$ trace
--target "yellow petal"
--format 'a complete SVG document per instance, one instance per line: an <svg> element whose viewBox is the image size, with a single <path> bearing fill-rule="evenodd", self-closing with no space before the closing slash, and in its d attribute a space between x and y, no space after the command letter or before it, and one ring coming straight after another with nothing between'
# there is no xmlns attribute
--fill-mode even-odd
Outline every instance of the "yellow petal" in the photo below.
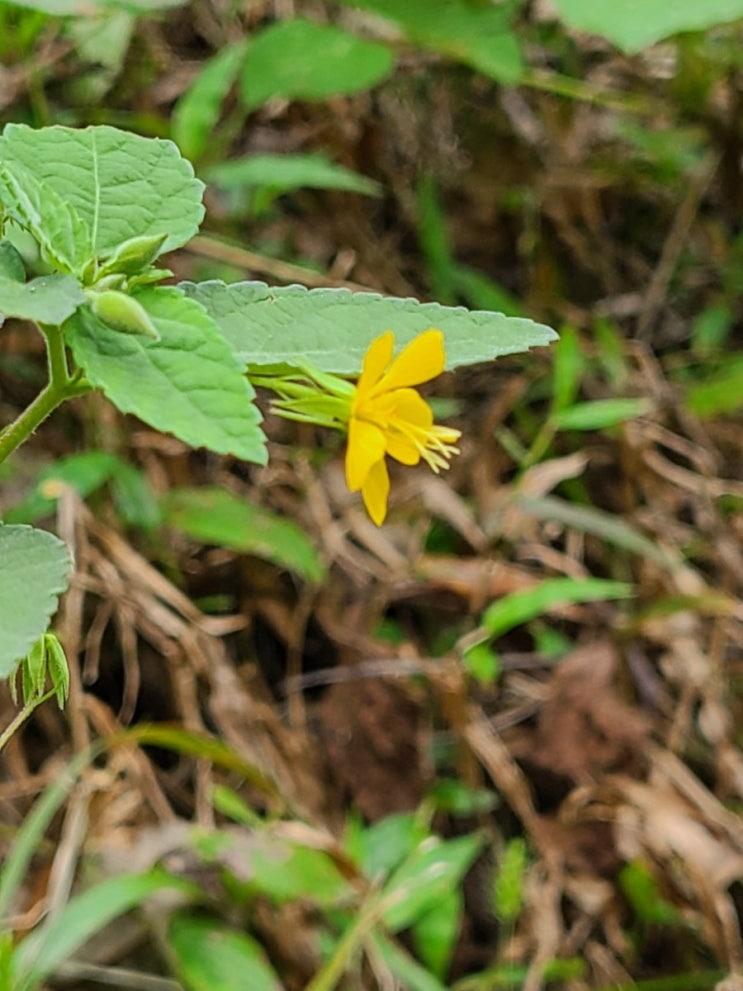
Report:
<svg viewBox="0 0 743 991"><path fill-rule="evenodd" d="M394 336L391 331L387 331L371 343L364 358L362 371L356 386L356 401L363 401L363 396L375 386L392 360L394 345Z"/></svg>
<svg viewBox="0 0 743 991"><path fill-rule="evenodd" d="M422 429L429 431L433 424L433 414L429 405L414 389L399 389L390 394L394 402L393 408L388 416L391 424L401 421Z"/></svg>
<svg viewBox="0 0 743 991"><path fill-rule="evenodd" d="M432 379L443 372L445 365L444 336L440 330L431 329L422 333L412 340L392 363L387 371L372 388L372 393L377 394L404 387L414 386Z"/></svg>
<svg viewBox="0 0 743 991"><path fill-rule="evenodd" d="M378 526L382 524L386 516L389 491L390 485L388 472L383 459L374 464L368 473L362 488L362 497L368 513L373 522Z"/></svg>
<svg viewBox="0 0 743 991"><path fill-rule="evenodd" d="M354 492L362 488L374 464L384 459L386 445L385 436L381 429L374 424L352 418L349 422L348 440L345 463L347 485L350 491Z"/></svg>
<svg viewBox="0 0 743 991"><path fill-rule="evenodd" d="M396 431L390 431L386 436L386 443L387 453L393 458L403 464L410 466L418 464L421 457L420 450L410 438L404 434Z"/></svg>

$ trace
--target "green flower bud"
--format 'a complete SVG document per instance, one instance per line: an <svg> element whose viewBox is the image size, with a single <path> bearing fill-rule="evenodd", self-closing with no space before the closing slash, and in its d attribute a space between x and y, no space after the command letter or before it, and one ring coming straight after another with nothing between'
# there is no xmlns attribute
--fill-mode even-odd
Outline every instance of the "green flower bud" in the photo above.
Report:
<svg viewBox="0 0 743 991"><path fill-rule="evenodd" d="M106 290L112 289L124 291L127 286L127 277L119 273L113 273L96 280L94 291L100 293Z"/></svg>
<svg viewBox="0 0 743 991"><path fill-rule="evenodd" d="M93 313L100 319L115 330L125 333L146 336L154 340L159 340L160 336L150 316L141 304L134 298L116 290L111 289L100 292L88 292L88 299Z"/></svg>
<svg viewBox="0 0 743 991"><path fill-rule="evenodd" d="M46 635L48 673L55 691L58 705L62 708L69 695L70 681L69 669L63 647L54 633L50 632Z"/></svg>
<svg viewBox="0 0 743 991"><path fill-rule="evenodd" d="M151 265L158 256L168 236L167 234L141 236L130 239L119 245L113 254L102 265L99 272L102 277L112 273L118 273L126 275L136 275Z"/></svg>
<svg viewBox="0 0 743 991"><path fill-rule="evenodd" d="M22 663L21 669L22 691L24 702L40 697L43 693L45 685L47 670L46 636L42 635L34 644L29 653Z"/></svg>

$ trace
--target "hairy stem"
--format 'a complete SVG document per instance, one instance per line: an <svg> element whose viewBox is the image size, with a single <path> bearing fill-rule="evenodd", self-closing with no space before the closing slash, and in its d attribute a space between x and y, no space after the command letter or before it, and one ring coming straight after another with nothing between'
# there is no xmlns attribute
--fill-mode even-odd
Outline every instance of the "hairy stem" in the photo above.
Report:
<svg viewBox="0 0 743 991"><path fill-rule="evenodd" d="M16 450L61 403L74 396L82 394L90 389L79 371L70 373L61 329L55 326L45 326L41 328L46 343L49 380L46 386L31 404L10 424L0 432L0 464Z"/></svg>

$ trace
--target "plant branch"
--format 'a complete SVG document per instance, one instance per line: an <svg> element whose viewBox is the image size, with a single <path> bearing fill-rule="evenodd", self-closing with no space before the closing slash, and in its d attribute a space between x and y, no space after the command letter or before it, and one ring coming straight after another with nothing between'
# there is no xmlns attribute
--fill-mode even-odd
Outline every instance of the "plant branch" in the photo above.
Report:
<svg viewBox="0 0 743 991"><path fill-rule="evenodd" d="M10 424L0 432L0 464L16 450L61 403L74 396L82 394L90 389L79 370L70 374L61 328L54 326L43 326L41 329L46 341L49 382L32 403Z"/></svg>
<svg viewBox="0 0 743 991"><path fill-rule="evenodd" d="M40 696L26 703L6 728L0 732L0 753L3 749L14 734L30 716L37 707L47 701L55 695L55 688Z"/></svg>

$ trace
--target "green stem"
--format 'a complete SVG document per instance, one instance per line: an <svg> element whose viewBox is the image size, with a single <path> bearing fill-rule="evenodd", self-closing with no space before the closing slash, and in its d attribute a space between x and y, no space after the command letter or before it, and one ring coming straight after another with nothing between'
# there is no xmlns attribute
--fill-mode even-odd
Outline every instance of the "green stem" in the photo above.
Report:
<svg viewBox="0 0 743 991"><path fill-rule="evenodd" d="M79 371L70 374L61 328L54 326L43 326L41 329L46 341L49 382L32 403L10 424L0 432L0 464L16 450L61 403L74 396L82 394L90 389Z"/></svg>
<svg viewBox="0 0 743 991"><path fill-rule="evenodd" d="M352 956L363 943L369 932L378 922L383 910L378 894L374 893L370 902L359 910L359 913L337 943L334 953L306 987L305 991L333 991L344 972Z"/></svg>
<svg viewBox="0 0 743 991"><path fill-rule="evenodd" d="M26 703L22 709L17 714L10 724L0 734L0 753L7 743L16 732L30 716L37 707L47 701L55 695L55 689L52 689L43 695Z"/></svg>

